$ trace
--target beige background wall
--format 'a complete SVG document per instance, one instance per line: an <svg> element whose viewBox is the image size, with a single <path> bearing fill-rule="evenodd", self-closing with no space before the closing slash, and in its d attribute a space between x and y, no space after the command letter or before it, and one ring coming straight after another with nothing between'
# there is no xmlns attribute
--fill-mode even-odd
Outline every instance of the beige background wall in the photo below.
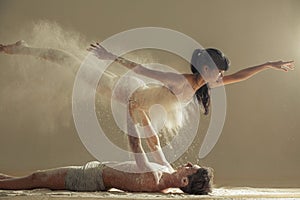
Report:
<svg viewBox="0 0 300 200"><path fill-rule="evenodd" d="M233 0L181 1L109 0L72 1L68 0L29 0L25 1L9 0L0 0L0 43L11 43L23 38L33 45L45 45L64 48L69 47L75 52L71 44L55 44L50 40L65 34L54 23L61 27L83 48L93 41L101 41L114 34L133 28L147 26L165 27L179 31L192 37L206 47L218 47L231 59L232 65L228 73L234 72L243 68L271 60L295 60L297 66L300 62L300 0ZM300 70L298 66L295 71L288 73L269 70L239 84L227 86L227 117L222 135L212 152L205 159L198 161L204 165L212 166L216 173L216 185L221 186L236 185L240 186L299 187L300 169L300 123ZM21 175L36 169L55 167L64 165L81 164L93 158L81 143L74 126L71 109L71 99L74 77L69 70L46 62L29 58L0 55L0 172ZM201 142L200 138L187 153L188 159L195 161ZM204 127L199 130L199 138L203 137ZM41 20L47 20L51 25L44 23L36 25ZM184 156L175 165L185 161ZM76 39L79 33L83 39Z"/></svg>

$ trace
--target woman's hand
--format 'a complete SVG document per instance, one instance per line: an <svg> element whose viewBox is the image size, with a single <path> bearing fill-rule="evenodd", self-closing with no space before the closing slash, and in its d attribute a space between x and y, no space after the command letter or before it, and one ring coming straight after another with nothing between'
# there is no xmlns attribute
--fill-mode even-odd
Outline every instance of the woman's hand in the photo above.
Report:
<svg viewBox="0 0 300 200"><path fill-rule="evenodd" d="M98 43L95 44L97 45L91 44L90 43L90 47L86 50L92 52L94 55L100 59L105 60L113 60L117 58L117 56L113 54L110 52L109 52L102 46Z"/></svg>
<svg viewBox="0 0 300 200"><path fill-rule="evenodd" d="M281 61L277 61L275 62L268 62L265 64L264 65L269 68L271 68L277 70L281 70L286 72L290 70L294 70L294 61L286 61L288 62Z"/></svg>

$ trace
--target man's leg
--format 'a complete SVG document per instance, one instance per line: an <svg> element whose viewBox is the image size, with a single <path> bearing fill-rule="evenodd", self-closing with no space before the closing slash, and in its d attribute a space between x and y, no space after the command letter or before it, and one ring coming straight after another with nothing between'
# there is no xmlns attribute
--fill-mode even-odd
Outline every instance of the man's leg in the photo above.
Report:
<svg viewBox="0 0 300 200"><path fill-rule="evenodd" d="M46 188L54 190L62 190L66 189L65 186L65 177L68 169L69 168L65 167L64 168L60 168L52 169L47 170L37 171L28 176L5 179L0 180L0 189L17 190L31 189L40 188Z"/></svg>
<svg viewBox="0 0 300 200"><path fill-rule="evenodd" d="M7 179L15 178L15 177L8 175L0 173L0 180Z"/></svg>

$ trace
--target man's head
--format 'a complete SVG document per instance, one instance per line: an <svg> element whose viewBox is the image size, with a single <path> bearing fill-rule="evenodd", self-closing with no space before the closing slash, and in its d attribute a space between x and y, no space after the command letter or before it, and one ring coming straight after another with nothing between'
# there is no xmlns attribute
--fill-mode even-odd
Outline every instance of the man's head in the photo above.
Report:
<svg viewBox="0 0 300 200"><path fill-rule="evenodd" d="M213 170L212 168L204 167L200 167L197 165L192 165L191 163L187 163L187 164L177 169L177 173L181 179L181 186L180 188L183 192L191 194L201 195L205 195L212 191L213 174Z"/></svg>

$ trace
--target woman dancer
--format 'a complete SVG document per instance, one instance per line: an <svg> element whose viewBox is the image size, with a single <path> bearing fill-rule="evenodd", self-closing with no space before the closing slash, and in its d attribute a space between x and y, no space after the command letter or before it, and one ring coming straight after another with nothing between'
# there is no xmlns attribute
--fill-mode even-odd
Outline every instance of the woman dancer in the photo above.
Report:
<svg viewBox="0 0 300 200"><path fill-rule="evenodd" d="M158 93L153 93L153 88L149 87L143 87L133 93L129 101L129 113L134 122L142 124L145 134L149 137L147 138L148 146L151 148L152 152L156 152L155 156L157 162L163 165L169 166L162 152L157 134L152 126L149 117L149 107L155 103L163 105L170 113L175 113L171 119L171 125L175 126L180 123L180 118L176 119L179 108L177 105L181 102L188 102L193 98L203 106L205 115L209 114L210 98L210 89L216 87L243 81L264 70L271 69L278 70L286 72L294 69L294 61L283 61L269 62L241 70L233 74L224 76L224 72L228 70L229 66L229 59L225 57L221 51L212 48L206 49L198 49L194 50L191 60L191 69L192 73L186 74L180 74L149 69L139 64L115 55L107 50L98 43L92 45L88 50L94 53L99 59L108 60L114 60L119 63L138 74L157 80L164 84L160 89ZM137 137L129 136L131 147L134 153L139 153L143 151L137 134ZM135 157L138 165L143 166L143 163L147 163L147 158ZM133 113L139 113L138 117Z"/></svg>

